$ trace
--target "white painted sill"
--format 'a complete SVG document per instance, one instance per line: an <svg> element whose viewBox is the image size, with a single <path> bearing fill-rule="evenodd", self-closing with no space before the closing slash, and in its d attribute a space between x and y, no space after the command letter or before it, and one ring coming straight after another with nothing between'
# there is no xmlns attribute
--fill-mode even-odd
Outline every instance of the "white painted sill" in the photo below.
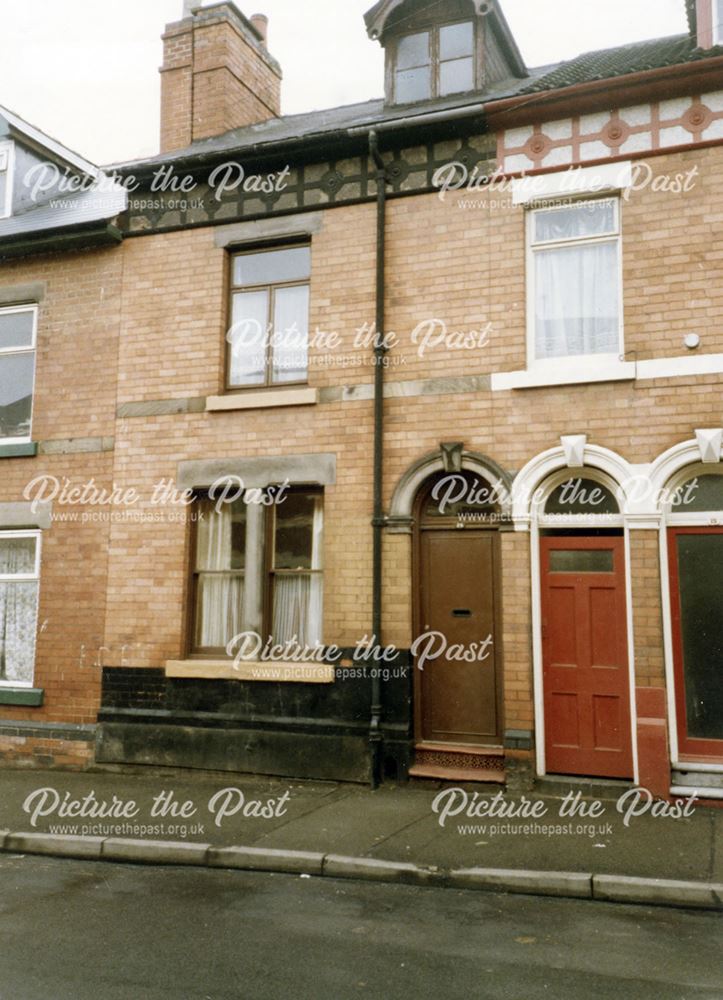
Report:
<svg viewBox="0 0 723 1000"><path fill-rule="evenodd" d="M322 684L334 683L336 670L332 664L308 663L285 661L276 662L262 661L241 661L237 663L231 660L212 660L168 660L165 665L165 676L171 678L268 682Z"/></svg>
<svg viewBox="0 0 723 1000"><path fill-rule="evenodd" d="M243 392L208 397L206 401L206 412L220 412L307 405L315 405L318 401L318 389L311 387L296 387Z"/></svg>
<svg viewBox="0 0 723 1000"><path fill-rule="evenodd" d="M696 354L630 362L622 362L618 359L611 360L605 356L586 358L574 364L563 358L557 365L536 364L525 370L491 374L491 387L492 391L615 381L639 381L723 374L723 353L711 354Z"/></svg>
<svg viewBox="0 0 723 1000"><path fill-rule="evenodd" d="M636 364L632 362L610 361L604 358L597 359L586 359L572 365L567 363L567 359L560 359L559 363L553 365L547 364L532 365L529 369L509 372L491 374L491 391L500 391L512 389L568 385L613 381L636 380Z"/></svg>

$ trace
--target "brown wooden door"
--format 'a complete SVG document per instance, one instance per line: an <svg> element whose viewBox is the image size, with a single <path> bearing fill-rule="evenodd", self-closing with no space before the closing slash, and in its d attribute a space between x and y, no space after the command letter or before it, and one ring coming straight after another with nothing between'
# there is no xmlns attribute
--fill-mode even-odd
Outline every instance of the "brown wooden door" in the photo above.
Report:
<svg viewBox="0 0 723 1000"><path fill-rule="evenodd" d="M417 683L417 738L427 742L461 745L494 745L500 742L495 634L495 588L497 533L447 530L422 531L420 542L421 632L437 631L446 638L447 650L454 646L461 647L471 655L476 650L475 659L468 662L439 656L416 671ZM492 639L484 652L481 647L491 635Z"/></svg>
<svg viewBox="0 0 723 1000"><path fill-rule="evenodd" d="M575 537L546 537L541 539L542 587L542 627L546 770L553 773L631 779L633 773L625 583L625 555L623 537Z"/></svg>

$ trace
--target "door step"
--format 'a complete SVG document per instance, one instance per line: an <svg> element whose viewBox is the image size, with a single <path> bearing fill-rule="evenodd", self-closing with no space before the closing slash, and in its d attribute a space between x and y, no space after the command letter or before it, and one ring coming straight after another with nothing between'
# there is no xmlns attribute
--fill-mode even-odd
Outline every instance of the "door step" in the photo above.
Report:
<svg viewBox="0 0 723 1000"><path fill-rule="evenodd" d="M409 771L410 777L432 779L446 781L458 781L505 784L504 751L501 747L488 747L452 746L445 744L435 744L426 743L415 746L415 762Z"/></svg>

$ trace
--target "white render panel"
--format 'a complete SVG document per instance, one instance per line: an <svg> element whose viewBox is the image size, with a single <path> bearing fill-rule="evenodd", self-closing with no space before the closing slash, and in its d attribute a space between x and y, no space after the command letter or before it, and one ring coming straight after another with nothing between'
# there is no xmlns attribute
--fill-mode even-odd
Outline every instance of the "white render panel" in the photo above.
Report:
<svg viewBox="0 0 723 1000"><path fill-rule="evenodd" d="M606 144L600 141L582 143L580 148L581 152L581 158L587 160L605 158L611 156L611 150Z"/></svg>
<svg viewBox="0 0 723 1000"><path fill-rule="evenodd" d="M660 118L661 122L681 117L692 105L692 100L689 96L682 98L677 98L666 100L660 102Z"/></svg>
<svg viewBox="0 0 723 1000"><path fill-rule="evenodd" d="M543 166L547 167L554 166L563 165L571 162L573 150L571 146L565 146L552 149L545 157L542 162Z"/></svg>
<svg viewBox="0 0 723 1000"><path fill-rule="evenodd" d="M686 129L680 126L674 126L667 128L661 129L661 146L673 146L690 144L693 140L693 134Z"/></svg>
<svg viewBox="0 0 723 1000"><path fill-rule="evenodd" d="M599 133L610 120L610 114L607 112L598 112L581 116L580 121L580 131L582 135L587 135Z"/></svg>
<svg viewBox="0 0 723 1000"><path fill-rule="evenodd" d="M505 134L505 146L508 148L516 148L524 146L529 139L533 136L534 130L532 126L527 126L508 130Z"/></svg>
<svg viewBox="0 0 723 1000"><path fill-rule="evenodd" d="M546 123L543 129L544 134L553 140L558 140L567 139L572 137L572 119L567 119Z"/></svg>
<svg viewBox="0 0 723 1000"><path fill-rule="evenodd" d="M650 124L651 120L651 110L650 105L644 104L623 109L620 113L620 117L630 126L640 126Z"/></svg>

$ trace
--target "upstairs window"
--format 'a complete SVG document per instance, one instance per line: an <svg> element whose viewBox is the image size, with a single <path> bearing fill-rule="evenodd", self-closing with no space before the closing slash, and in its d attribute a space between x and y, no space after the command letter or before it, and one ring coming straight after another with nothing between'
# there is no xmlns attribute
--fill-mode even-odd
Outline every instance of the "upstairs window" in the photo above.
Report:
<svg viewBox="0 0 723 1000"><path fill-rule="evenodd" d="M473 22L468 21L433 28L401 37L397 40L394 70L394 101L400 105L470 91L475 88L475 27Z"/></svg>
<svg viewBox="0 0 723 1000"><path fill-rule="evenodd" d="M34 670L38 601L40 554L40 532L4 532L0 533L0 686L32 686Z"/></svg>
<svg viewBox="0 0 723 1000"><path fill-rule="evenodd" d="M621 356L622 352L621 263L619 201L614 198L589 201L571 202L531 211L528 216L530 363L566 358L595 355Z"/></svg>
<svg viewBox="0 0 723 1000"><path fill-rule="evenodd" d="M717 3L714 9L714 40L716 45L723 45L723 0L717 0Z"/></svg>
<svg viewBox="0 0 723 1000"><path fill-rule="evenodd" d="M0 443L22 443L30 440L34 383L37 316L37 307L32 305L0 309Z"/></svg>
<svg viewBox="0 0 723 1000"><path fill-rule="evenodd" d="M309 245L235 254L232 258L231 325L228 336L227 388L260 387L274 385L306 382L308 377L309 293L311 254Z"/></svg>
<svg viewBox="0 0 723 1000"><path fill-rule="evenodd" d="M7 141L5 142L0 141L0 219L6 218L10 216L12 212L12 163L14 147L12 142Z"/></svg>

